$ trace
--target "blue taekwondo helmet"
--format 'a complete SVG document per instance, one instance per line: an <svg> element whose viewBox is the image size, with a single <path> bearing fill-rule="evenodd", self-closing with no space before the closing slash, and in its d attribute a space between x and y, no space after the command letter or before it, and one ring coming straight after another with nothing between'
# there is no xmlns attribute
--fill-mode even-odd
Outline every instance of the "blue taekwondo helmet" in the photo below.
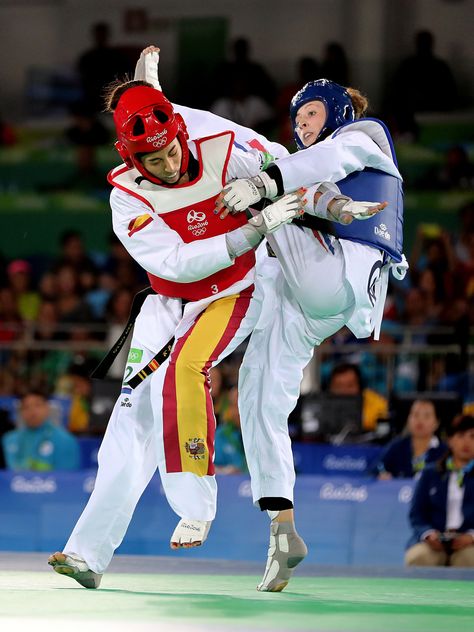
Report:
<svg viewBox="0 0 474 632"><path fill-rule="evenodd" d="M336 83L326 79L320 79L306 83L304 87L295 94L291 101L290 108L290 115L295 139L298 149L306 148L296 133L296 116L300 107L308 102L317 100L322 102L325 106L327 115L325 124L315 142L323 140L343 124L355 120L355 113L349 93L344 87Z"/></svg>

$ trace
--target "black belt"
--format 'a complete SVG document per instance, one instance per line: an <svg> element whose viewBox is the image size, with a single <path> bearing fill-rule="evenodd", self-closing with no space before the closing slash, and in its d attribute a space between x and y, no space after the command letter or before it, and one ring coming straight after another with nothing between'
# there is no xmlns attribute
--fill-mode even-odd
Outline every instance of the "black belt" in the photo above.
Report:
<svg viewBox="0 0 474 632"><path fill-rule="evenodd" d="M144 302L148 296L156 293L150 286L136 294L133 300L128 320L122 333L113 346L91 374L91 378L98 379L104 379L107 373L126 341ZM148 364L132 377L124 386L134 389L147 377L160 367L169 355L175 340L173 336L157 353L148 363ZM188 301L182 299L182 311Z"/></svg>
<svg viewBox="0 0 474 632"><path fill-rule="evenodd" d="M98 379L104 379L108 371L123 347L132 329L136 319L146 298L150 295L157 293L150 287L148 287L139 292L134 296L128 320L124 329L120 336L113 346L99 364L93 371L90 376L91 378Z"/></svg>
<svg viewBox="0 0 474 632"><path fill-rule="evenodd" d="M133 389L137 386L150 375L159 368L169 355L174 343L174 337L172 337L152 359L147 365L136 374L127 382L123 385Z"/></svg>

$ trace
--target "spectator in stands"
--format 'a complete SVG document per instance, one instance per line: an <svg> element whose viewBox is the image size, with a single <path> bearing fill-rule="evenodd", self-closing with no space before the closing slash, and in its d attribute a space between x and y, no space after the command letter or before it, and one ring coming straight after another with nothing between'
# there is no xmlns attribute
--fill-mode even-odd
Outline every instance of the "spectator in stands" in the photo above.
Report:
<svg viewBox="0 0 474 632"><path fill-rule="evenodd" d="M8 411L0 407L0 469L2 470L6 468L6 462L4 454L2 439L5 434L13 430L14 426L10 419L10 415Z"/></svg>
<svg viewBox="0 0 474 632"><path fill-rule="evenodd" d="M22 319L19 313L15 296L11 288L0 288L0 341L5 342L11 341L20 337L23 327Z"/></svg>
<svg viewBox="0 0 474 632"><path fill-rule="evenodd" d="M344 363L334 367L329 378L328 392L337 395L362 395L362 426L365 431L371 431L375 430L379 419L387 418L388 414L388 404L385 398L370 388L364 388L360 369L356 364Z"/></svg>
<svg viewBox="0 0 474 632"><path fill-rule="evenodd" d="M385 449L377 466L377 470L379 479L386 480L394 478L411 478L418 474L425 468L426 464L435 461L446 453L447 447L436 435L439 425L434 404L430 400L417 399L411 406L403 436L394 439Z"/></svg>
<svg viewBox="0 0 474 632"><path fill-rule="evenodd" d="M31 266L26 260L20 259L16 259L8 265L7 270L9 285L14 294L19 314L22 320L29 321L33 320L37 317L40 303L40 296L31 286Z"/></svg>
<svg viewBox="0 0 474 632"><path fill-rule="evenodd" d="M90 375L91 371L95 368L96 362L81 357L73 361L61 379L63 389L67 383L69 390L68 394L71 400L71 404L68 421L68 430L76 434L79 433L86 433L89 428L92 393L92 385Z"/></svg>
<svg viewBox="0 0 474 632"><path fill-rule="evenodd" d="M413 112L432 112L449 111L455 108L457 104L457 90L451 70L445 61L435 56L434 52L435 44L435 39L432 33L426 30L422 30L415 34L415 54L402 61L396 72L392 85L392 90L395 107L399 106L403 112L408 109Z"/></svg>
<svg viewBox="0 0 474 632"><path fill-rule="evenodd" d="M63 232L60 237L60 246L61 252L59 258L53 263L53 271L57 272L63 265L68 265L73 267L78 274L86 271L96 273L98 268L89 256L86 251L82 235L79 231L72 229Z"/></svg>
<svg viewBox="0 0 474 632"><path fill-rule="evenodd" d="M17 135L14 129L10 124L6 122L2 115L0 113L0 147L11 147L17 143Z"/></svg>
<svg viewBox="0 0 474 632"><path fill-rule="evenodd" d="M218 84L221 88L221 94L211 105L211 111L218 115L267 135L275 123L275 114L273 106L276 95L275 84L262 66L250 58L250 45L247 39L239 38L234 43L234 60L226 63L219 70L220 79ZM226 78L223 86L222 77Z"/></svg>
<svg viewBox="0 0 474 632"><path fill-rule="evenodd" d="M216 467L216 473L225 474L232 474L246 472L247 468L240 426L240 419L238 405L238 394L237 387L235 386L228 392L228 406L223 412L220 417L220 422L217 426L215 436L215 456L214 463Z"/></svg>
<svg viewBox="0 0 474 632"><path fill-rule="evenodd" d="M469 158L469 154L463 146L459 145L455 145L447 150L445 156L443 165L431 177L429 181L429 188L452 189L457 189L471 191L474 189L474 166Z"/></svg>
<svg viewBox="0 0 474 632"><path fill-rule="evenodd" d="M106 183L104 176L97 168L97 147L106 144L109 139L109 134L107 129L99 120L90 106L84 103L75 103L70 110L72 120L71 124L65 131L65 136L75 149L76 163L76 171L72 184L76 189L80 186L87 187L104 187Z"/></svg>
<svg viewBox="0 0 474 632"><path fill-rule="evenodd" d="M430 267L436 278L436 283L440 283L443 287L445 292L451 280L449 276L455 268L456 261L449 234L437 224L423 224L418 225L410 257L410 273L413 280L413 285L417 286L417 275L426 268Z"/></svg>
<svg viewBox="0 0 474 632"><path fill-rule="evenodd" d="M217 115L231 120L236 123L254 129L258 132L266 134L273 124L274 114L272 109L261 96L252 93L248 76L244 74L239 74L235 73L228 81L230 86L230 91L229 95L218 98L211 106L211 111Z"/></svg>
<svg viewBox="0 0 474 632"><path fill-rule="evenodd" d="M24 427L17 425L17 429L5 434L2 439L5 456L8 469L16 471L25 470L43 471L62 470L77 470L80 466L80 451L78 442L69 432L53 423L50 419L50 407L47 399L42 393L30 391L21 398L20 407L20 414Z"/></svg>
<svg viewBox="0 0 474 632"><path fill-rule="evenodd" d="M57 270L57 292L56 305L58 309L59 318L60 322L65 324L72 323L91 323L93 319L92 311L83 298L81 291L79 276L79 269L69 264L63 264Z"/></svg>
<svg viewBox="0 0 474 632"><path fill-rule="evenodd" d="M457 261L461 263L469 263L472 257L472 235L474 235L474 201L470 201L462 206L459 210L458 216L459 218L459 230L454 241L454 251Z"/></svg>
<svg viewBox="0 0 474 632"><path fill-rule="evenodd" d="M346 86L350 85L348 61L345 50L342 45L337 42L331 41L325 47L322 61L321 72L322 77L333 81L341 85ZM312 77L314 80L316 77Z"/></svg>
<svg viewBox="0 0 474 632"><path fill-rule="evenodd" d="M127 288L135 292L149 284L148 278L144 272L133 259L120 241L112 231L109 236L108 249L108 256L103 266L103 271L100 282L101 286L112 291L116 290L119 287Z"/></svg>
<svg viewBox="0 0 474 632"><path fill-rule="evenodd" d="M456 289L456 295L461 298L468 298L474 295L474 231L465 237L465 259L457 264L454 275L454 281Z"/></svg>
<svg viewBox="0 0 474 632"><path fill-rule="evenodd" d="M60 375L65 372L71 361L72 354L71 350L54 348L56 343L67 338L66 332L61 330L59 324L57 307L54 301L48 300L43 300L40 306L38 317L35 324L34 337L34 341L46 347L42 349L32 349L28 351L27 361L32 375L43 376L43 390L51 391Z"/></svg>
<svg viewBox="0 0 474 632"><path fill-rule="evenodd" d="M410 566L441 566L474 567L474 417L460 414L453 421L448 429L449 452L444 458L424 470L416 486L409 515L410 522L413 532L405 556L405 563Z"/></svg>
<svg viewBox="0 0 474 632"><path fill-rule="evenodd" d="M118 288L110 298L107 305L106 316L108 327L106 339L107 348L111 348L122 333L128 320L129 315L133 299L133 294L131 290L126 288ZM108 376L111 378L122 379L127 361L127 357L132 357L129 353L127 345L122 349L118 354L116 359L108 371ZM137 358L136 362L140 361Z"/></svg>
<svg viewBox="0 0 474 632"><path fill-rule="evenodd" d="M233 58L230 62L226 62L219 70L219 80L218 84L221 90L226 90L226 85L222 85L222 77L226 78L225 84L229 86L233 84L235 78L246 78L249 93L261 98L270 105L274 102L276 95L276 87L275 83L263 66L252 59L251 50L251 45L248 39L239 36L233 43ZM230 96L230 93L224 94L224 96Z"/></svg>
<svg viewBox="0 0 474 632"><path fill-rule="evenodd" d="M82 54L78 61L78 70L81 81L84 101L95 112L100 112L103 108L103 93L104 87L115 79L121 77L130 69L124 55L118 50L110 45L110 26L105 22L100 22L93 25L91 31L93 47Z"/></svg>

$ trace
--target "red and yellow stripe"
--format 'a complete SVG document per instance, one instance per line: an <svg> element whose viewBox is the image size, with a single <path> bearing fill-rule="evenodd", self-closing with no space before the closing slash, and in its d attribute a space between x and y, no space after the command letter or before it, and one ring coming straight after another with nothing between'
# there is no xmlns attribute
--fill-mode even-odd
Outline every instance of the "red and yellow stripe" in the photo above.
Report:
<svg viewBox="0 0 474 632"><path fill-rule="evenodd" d="M128 236L130 237L134 234L140 230L144 228L153 220L152 216L148 214L144 214L130 221L128 227Z"/></svg>
<svg viewBox="0 0 474 632"><path fill-rule="evenodd" d="M214 450L215 419L208 378L209 369L230 344L239 328L247 312L253 290L253 286L239 294L216 300L203 311L188 332L178 340L173 350L164 380L163 395L164 446L167 472L190 472L200 476L214 474L213 456ZM194 441L201 444L197 450Z"/></svg>

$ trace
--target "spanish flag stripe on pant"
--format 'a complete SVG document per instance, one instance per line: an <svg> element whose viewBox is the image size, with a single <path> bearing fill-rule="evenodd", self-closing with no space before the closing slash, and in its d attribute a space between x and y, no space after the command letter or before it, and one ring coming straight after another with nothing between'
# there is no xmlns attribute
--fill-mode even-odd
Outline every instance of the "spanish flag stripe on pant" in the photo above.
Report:
<svg viewBox="0 0 474 632"><path fill-rule="evenodd" d="M209 305L186 334L178 341L174 350L166 373L163 392L164 442L166 465L167 472L191 472L200 476L214 473L213 462L215 420L208 380L208 372L210 367L225 350L235 335L247 311L253 288L240 294L219 299Z"/></svg>
<svg viewBox="0 0 474 632"><path fill-rule="evenodd" d="M238 299L235 303L233 311L229 320L229 323L223 336L214 351L211 358L205 368L207 376L212 363L221 355L233 339L237 332L247 312L254 289L254 285L241 292ZM206 389L206 402L208 410L208 449L209 457L207 474L212 476L215 472L214 465L214 446L215 430L216 424L211 393L210 389Z"/></svg>

